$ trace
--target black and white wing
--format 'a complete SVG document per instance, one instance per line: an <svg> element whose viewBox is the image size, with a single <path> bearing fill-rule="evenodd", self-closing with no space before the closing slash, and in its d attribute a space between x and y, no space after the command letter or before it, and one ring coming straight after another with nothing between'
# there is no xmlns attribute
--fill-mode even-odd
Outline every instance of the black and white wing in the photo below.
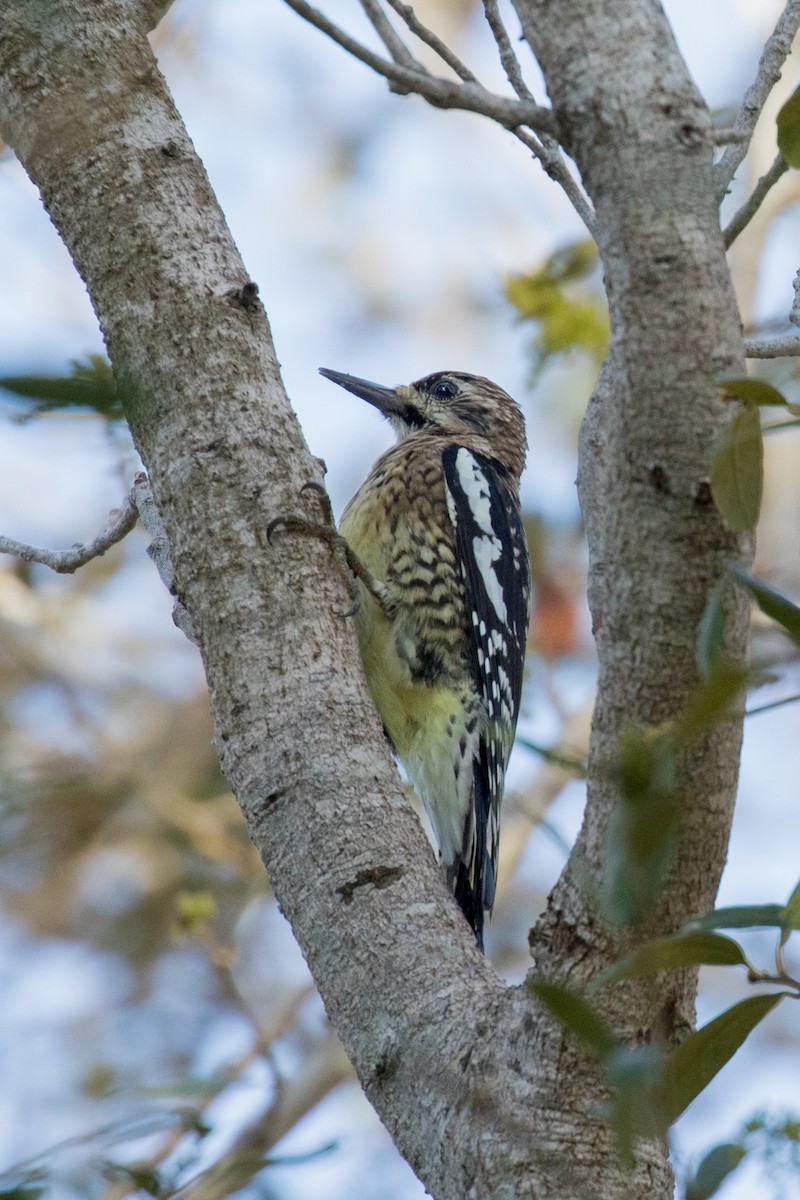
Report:
<svg viewBox="0 0 800 1200"><path fill-rule="evenodd" d="M455 533L456 551L464 584L468 619L471 627L471 652L473 676L482 700L483 714L473 762L472 821L467 820L463 858L454 874L455 896L482 941L483 910L493 907L499 837L499 813L507 764L513 743L519 711L531 597L530 562L517 498L493 461L462 446L451 445L442 454L448 507Z"/></svg>

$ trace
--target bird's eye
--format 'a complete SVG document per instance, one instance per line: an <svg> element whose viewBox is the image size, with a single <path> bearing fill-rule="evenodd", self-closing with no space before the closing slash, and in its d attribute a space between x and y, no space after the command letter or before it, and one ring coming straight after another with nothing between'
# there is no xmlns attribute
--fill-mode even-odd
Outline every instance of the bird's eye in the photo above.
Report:
<svg viewBox="0 0 800 1200"><path fill-rule="evenodd" d="M449 380L445 379L436 383L432 390L432 394L438 397L446 398L455 396L458 392L456 384Z"/></svg>

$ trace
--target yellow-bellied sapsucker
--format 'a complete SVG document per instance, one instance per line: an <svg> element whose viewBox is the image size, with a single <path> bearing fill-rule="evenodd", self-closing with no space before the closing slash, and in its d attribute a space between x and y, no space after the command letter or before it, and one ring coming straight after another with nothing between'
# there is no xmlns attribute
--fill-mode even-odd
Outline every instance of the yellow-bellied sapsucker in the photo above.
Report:
<svg viewBox="0 0 800 1200"><path fill-rule="evenodd" d="M361 586L357 630L369 688L391 743L424 801L453 893L482 947L484 914L494 903L499 839L499 810L518 717L530 606L530 566L517 495L527 447L522 413L510 396L487 379L459 372L437 372L410 385L390 388L334 371L322 370L323 375L372 404L392 423L399 440L378 462L343 514L339 528Z"/></svg>

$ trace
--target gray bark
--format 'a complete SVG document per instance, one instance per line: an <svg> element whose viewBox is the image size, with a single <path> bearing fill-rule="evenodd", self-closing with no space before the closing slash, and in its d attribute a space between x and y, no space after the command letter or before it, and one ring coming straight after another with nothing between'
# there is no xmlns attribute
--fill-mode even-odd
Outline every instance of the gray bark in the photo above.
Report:
<svg viewBox="0 0 800 1200"><path fill-rule="evenodd" d="M144 37L124 0L65 0L59 5L6 2L0 54L0 118L6 135L37 186L90 291L171 543L177 592L190 613L205 662L221 761L329 1011L371 1101L400 1148L437 1200L672 1196L665 1147L645 1145L632 1175L620 1168L598 1109L603 1092L597 1072L521 989L505 989L484 959L441 883L426 841L404 798L363 683L351 624L341 617L350 600L325 545L287 535L268 546L262 531L277 513L315 511L313 494L300 489L320 476L287 405L265 315L246 288L247 275ZM562 128L595 202L614 327L613 354L587 416L582 440L581 487L592 556L592 601L601 660L601 694L593 735L593 760L608 761L622 718L653 724L675 713L695 680L693 643L698 616L724 561L742 553L708 501L705 478L710 440L727 415L706 381L713 370L741 365L739 332L713 201L709 123L655 2L517 2L526 33L541 61ZM686 763L681 785L689 809L677 862L652 925L668 929L712 901L724 854L736 775L740 722L716 727ZM613 790L601 779L592 784L582 836L533 940L537 960L549 973L583 979L609 964L623 945L618 931L601 925L587 880L596 875ZM607 997L609 1018L632 1037L676 1036L691 1023L692 979L678 978L662 989L631 985ZM745 649L744 611L736 613L730 649Z"/></svg>

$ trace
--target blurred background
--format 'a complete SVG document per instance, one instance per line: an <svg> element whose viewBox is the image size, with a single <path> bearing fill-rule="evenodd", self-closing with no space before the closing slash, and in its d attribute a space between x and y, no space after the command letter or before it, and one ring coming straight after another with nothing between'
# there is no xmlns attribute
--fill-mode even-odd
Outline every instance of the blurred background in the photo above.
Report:
<svg viewBox="0 0 800 1200"><path fill-rule="evenodd" d="M215 761L200 659L171 623L170 603L139 531L71 578L5 559L0 562L0 1133L0 1197L117 1200L130 1195L336 1200L414 1200L425 1195L360 1093ZM537 591L522 717L505 806L500 893L486 942L489 956L508 981L520 981L530 964L526 936L560 870L580 822L595 665L584 596L586 561L575 490L577 429L607 343L607 323L597 259L567 201L520 144L482 118L391 95L385 84L276 0L178 0L153 38L161 65L269 314L286 383L312 452L324 458L337 514L392 437L376 413L317 375L320 364L394 385L448 367L489 375L515 396L526 412L530 449L523 496ZM91 538L126 494L138 464L123 424L88 410L42 410L0 390L0 534L56 548ZM85 290L22 169L9 151L0 159L0 375L65 374L104 348ZM800 1021L784 1004L682 1119L674 1137L680 1179L709 1147L747 1132L751 1152L720 1195L800 1198ZM739 806L720 904L784 902L798 876L799 709L791 704L748 717ZM729 123L781 7L774 0L668 0L665 6L690 68L721 125ZM798 181L786 174L731 254L746 325L782 331L799 265ZM790 430L768 437L766 494L756 569L795 597L800 597L798 465L800 434ZM492 88L508 90L477 1L419 0L416 10ZM725 207L729 216L775 156L774 113L798 81L793 58ZM698 1014L703 1022L746 993L745 979L720 969L704 973ZM751 710L800 691L797 662L765 632L762 637L782 661L773 681L750 696ZM330 4L327 11L373 46L372 32L355 2ZM796 359L756 368L797 400ZM772 939L751 933L746 946L768 966ZM545 90L524 43L522 63L540 102Z"/></svg>

